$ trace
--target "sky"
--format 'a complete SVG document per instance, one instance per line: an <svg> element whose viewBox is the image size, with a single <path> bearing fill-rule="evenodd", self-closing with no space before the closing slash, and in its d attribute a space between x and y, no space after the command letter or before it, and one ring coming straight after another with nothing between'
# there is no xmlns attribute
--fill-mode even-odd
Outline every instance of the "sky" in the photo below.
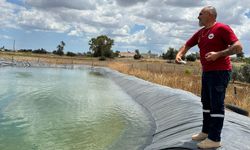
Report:
<svg viewBox="0 0 250 150"><path fill-rule="evenodd" d="M211 5L217 9L218 16L216 21L228 24L236 34L243 45L245 56L250 56L250 5L249 0L228 0L224 1L218 0L128 0L0 0L0 47L3 46L8 49L13 49L13 44L15 40L15 49L36 49L43 48L51 52L60 44L60 40L66 43L64 51L79 52L81 53L89 51L89 47L88 43L91 38L95 38L101 35L105 35L114 40L113 51L133 51L138 48L141 53L150 51L154 53L160 54L167 51L170 46L178 50L199 28L197 17L200 11L204 6ZM190 52L198 52L198 46L191 48Z"/></svg>

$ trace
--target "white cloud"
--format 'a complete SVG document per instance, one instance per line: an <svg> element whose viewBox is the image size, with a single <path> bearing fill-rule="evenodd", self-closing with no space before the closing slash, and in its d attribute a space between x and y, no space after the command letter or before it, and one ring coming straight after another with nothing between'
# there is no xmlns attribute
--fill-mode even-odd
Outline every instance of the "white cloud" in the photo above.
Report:
<svg viewBox="0 0 250 150"><path fill-rule="evenodd" d="M89 26L85 24L80 24L82 25L76 25L72 30L71 28L68 34L68 35L73 36L82 37L87 34L93 35L94 34L98 34L99 32L97 29L97 28L90 26Z"/></svg>
<svg viewBox="0 0 250 150"><path fill-rule="evenodd" d="M249 23L250 25L250 21L249 19L245 19L244 21L243 19L243 24L240 26L233 26L233 29L238 37L242 40L246 40L246 41L250 42L250 38L249 34L250 32L250 28Z"/></svg>
<svg viewBox="0 0 250 150"><path fill-rule="evenodd" d="M0 39L12 39L10 36L6 35L0 35Z"/></svg>
<svg viewBox="0 0 250 150"><path fill-rule="evenodd" d="M147 42L147 37L145 33L145 30L142 30L138 32L131 35L126 36L118 37L115 38L115 41L123 43L132 44L136 44L134 43L141 44L146 44Z"/></svg>
<svg viewBox="0 0 250 150"><path fill-rule="evenodd" d="M114 30L113 33L115 35L119 35L124 36L129 35L130 29L130 27L128 25L124 25L122 28Z"/></svg>
<svg viewBox="0 0 250 150"><path fill-rule="evenodd" d="M140 2L144 3L149 0L116 0L117 4L121 6L130 6L135 5Z"/></svg>
<svg viewBox="0 0 250 150"><path fill-rule="evenodd" d="M184 8L188 7L190 8L199 6L203 6L205 5L205 1L199 1L183 0L163 0L166 5L169 5L177 7L184 7Z"/></svg>
<svg viewBox="0 0 250 150"><path fill-rule="evenodd" d="M34 9L30 9L32 10L28 10L22 11L19 13L17 22L19 25L27 30L33 29L36 30L52 31L61 32L66 32L69 28L70 26L66 24L63 23L65 22L60 22L57 20L57 16L56 14L52 14L49 12L41 11Z"/></svg>
<svg viewBox="0 0 250 150"><path fill-rule="evenodd" d="M62 8L79 9L79 10L94 9L95 7L95 1L89 0L25 0L26 4L31 6L34 7L45 9L58 8Z"/></svg>
<svg viewBox="0 0 250 150"><path fill-rule="evenodd" d="M0 0L0 18L1 28L17 28L17 25L15 24L16 20L15 11L17 11L21 9L22 8L19 8L15 5L8 3L7 4L5 0Z"/></svg>

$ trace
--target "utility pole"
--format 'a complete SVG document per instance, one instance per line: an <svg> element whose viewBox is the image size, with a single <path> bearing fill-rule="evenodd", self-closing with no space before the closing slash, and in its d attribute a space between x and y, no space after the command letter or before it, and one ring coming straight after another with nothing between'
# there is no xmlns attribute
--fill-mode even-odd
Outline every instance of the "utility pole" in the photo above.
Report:
<svg viewBox="0 0 250 150"><path fill-rule="evenodd" d="M13 46L13 51L15 51L15 41L14 39Z"/></svg>

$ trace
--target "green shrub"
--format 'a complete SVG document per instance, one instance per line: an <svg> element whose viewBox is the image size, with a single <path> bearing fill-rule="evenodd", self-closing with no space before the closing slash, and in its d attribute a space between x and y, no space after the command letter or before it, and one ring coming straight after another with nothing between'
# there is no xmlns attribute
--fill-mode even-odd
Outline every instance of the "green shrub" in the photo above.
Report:
<svg viewBox="0 0 250 150"><path fill-rule="evenodd" d="M73 57L77 55L78 54L76 54L72 52L67 52L67 54L65 55Z"/></svg>
<svg viewBox="0 0 250 150"><path fill-rule="evenodd" d="M32 53L45 54L49 53L44 49L42 47L41 49L33 50Z"/></svg>
<svg viewBox="0 0 250 150"><path fill-rule="evenodd" d="M250 64L250 56L249 58L245 58L244 61L248 64Z"/></svg>
<svg viewBox="0 0 250 150"><path fill-rule="evenodd" d="M106 59L106 57L104 56L102 56L98 59L101 61L105 61Z"/></svg>
<svg viewBox="0 0 250 150"><path fill-rule="evenodd" d="M250 83L250 64L246 64L240 67L233 66L232 74L232 78L236 78L234 79L242 82L246 82Z"/></svg>
<svg viewBox="0 0 250 150"><path fill-rule="evenodd" d="M187 75L191 75L191 70L187 69L185 71L186 76Z"/></svg>
<svg viewBox="0 0 250 150"><path fill-rule="evenodd" d="M178 52L179 51L173 48L169 47L169 48L166 53L162 53L162 58L165 59L174 60Z"/></svg>
<svg viewBox="0 0 250 150"><path fill-rule="evenodd" d="M140 59L141 57L141 55L139 55L135 54L134 57L134 59Z"/></svg>
<svg viewBox="0 0 250 150"><path fill-rule="evenodd" d="M136 49L135 52L137 54L134 55L134 59L140 59L142 57L138 49Z"/></svg>
<svg viewBox="0 0 250 150"><path fill-rule="evenodd" d="M194 53L190 54L186 56L187 61L196 61L197 57L198 56Z"/></svg>
<svg viewBox="0 0 250 150"><path fill-rule="evenodd" d="M245 64L247 65L242 65L244 66L240 68L239 73L239 77L240 81L246 82L250 83L250 64Z"/></svg>

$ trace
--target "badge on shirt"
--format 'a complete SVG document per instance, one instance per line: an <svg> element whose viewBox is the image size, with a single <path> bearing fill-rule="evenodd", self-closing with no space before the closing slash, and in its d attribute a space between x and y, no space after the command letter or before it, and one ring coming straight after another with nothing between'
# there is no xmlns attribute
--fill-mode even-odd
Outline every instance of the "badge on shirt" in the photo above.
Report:
<svg viewBox="0 0 250 150"><path fill-rule="evenodd" d="M212 33L211 32L208 36L208 39L213 39L214 38L214 34Z"/></svg>

